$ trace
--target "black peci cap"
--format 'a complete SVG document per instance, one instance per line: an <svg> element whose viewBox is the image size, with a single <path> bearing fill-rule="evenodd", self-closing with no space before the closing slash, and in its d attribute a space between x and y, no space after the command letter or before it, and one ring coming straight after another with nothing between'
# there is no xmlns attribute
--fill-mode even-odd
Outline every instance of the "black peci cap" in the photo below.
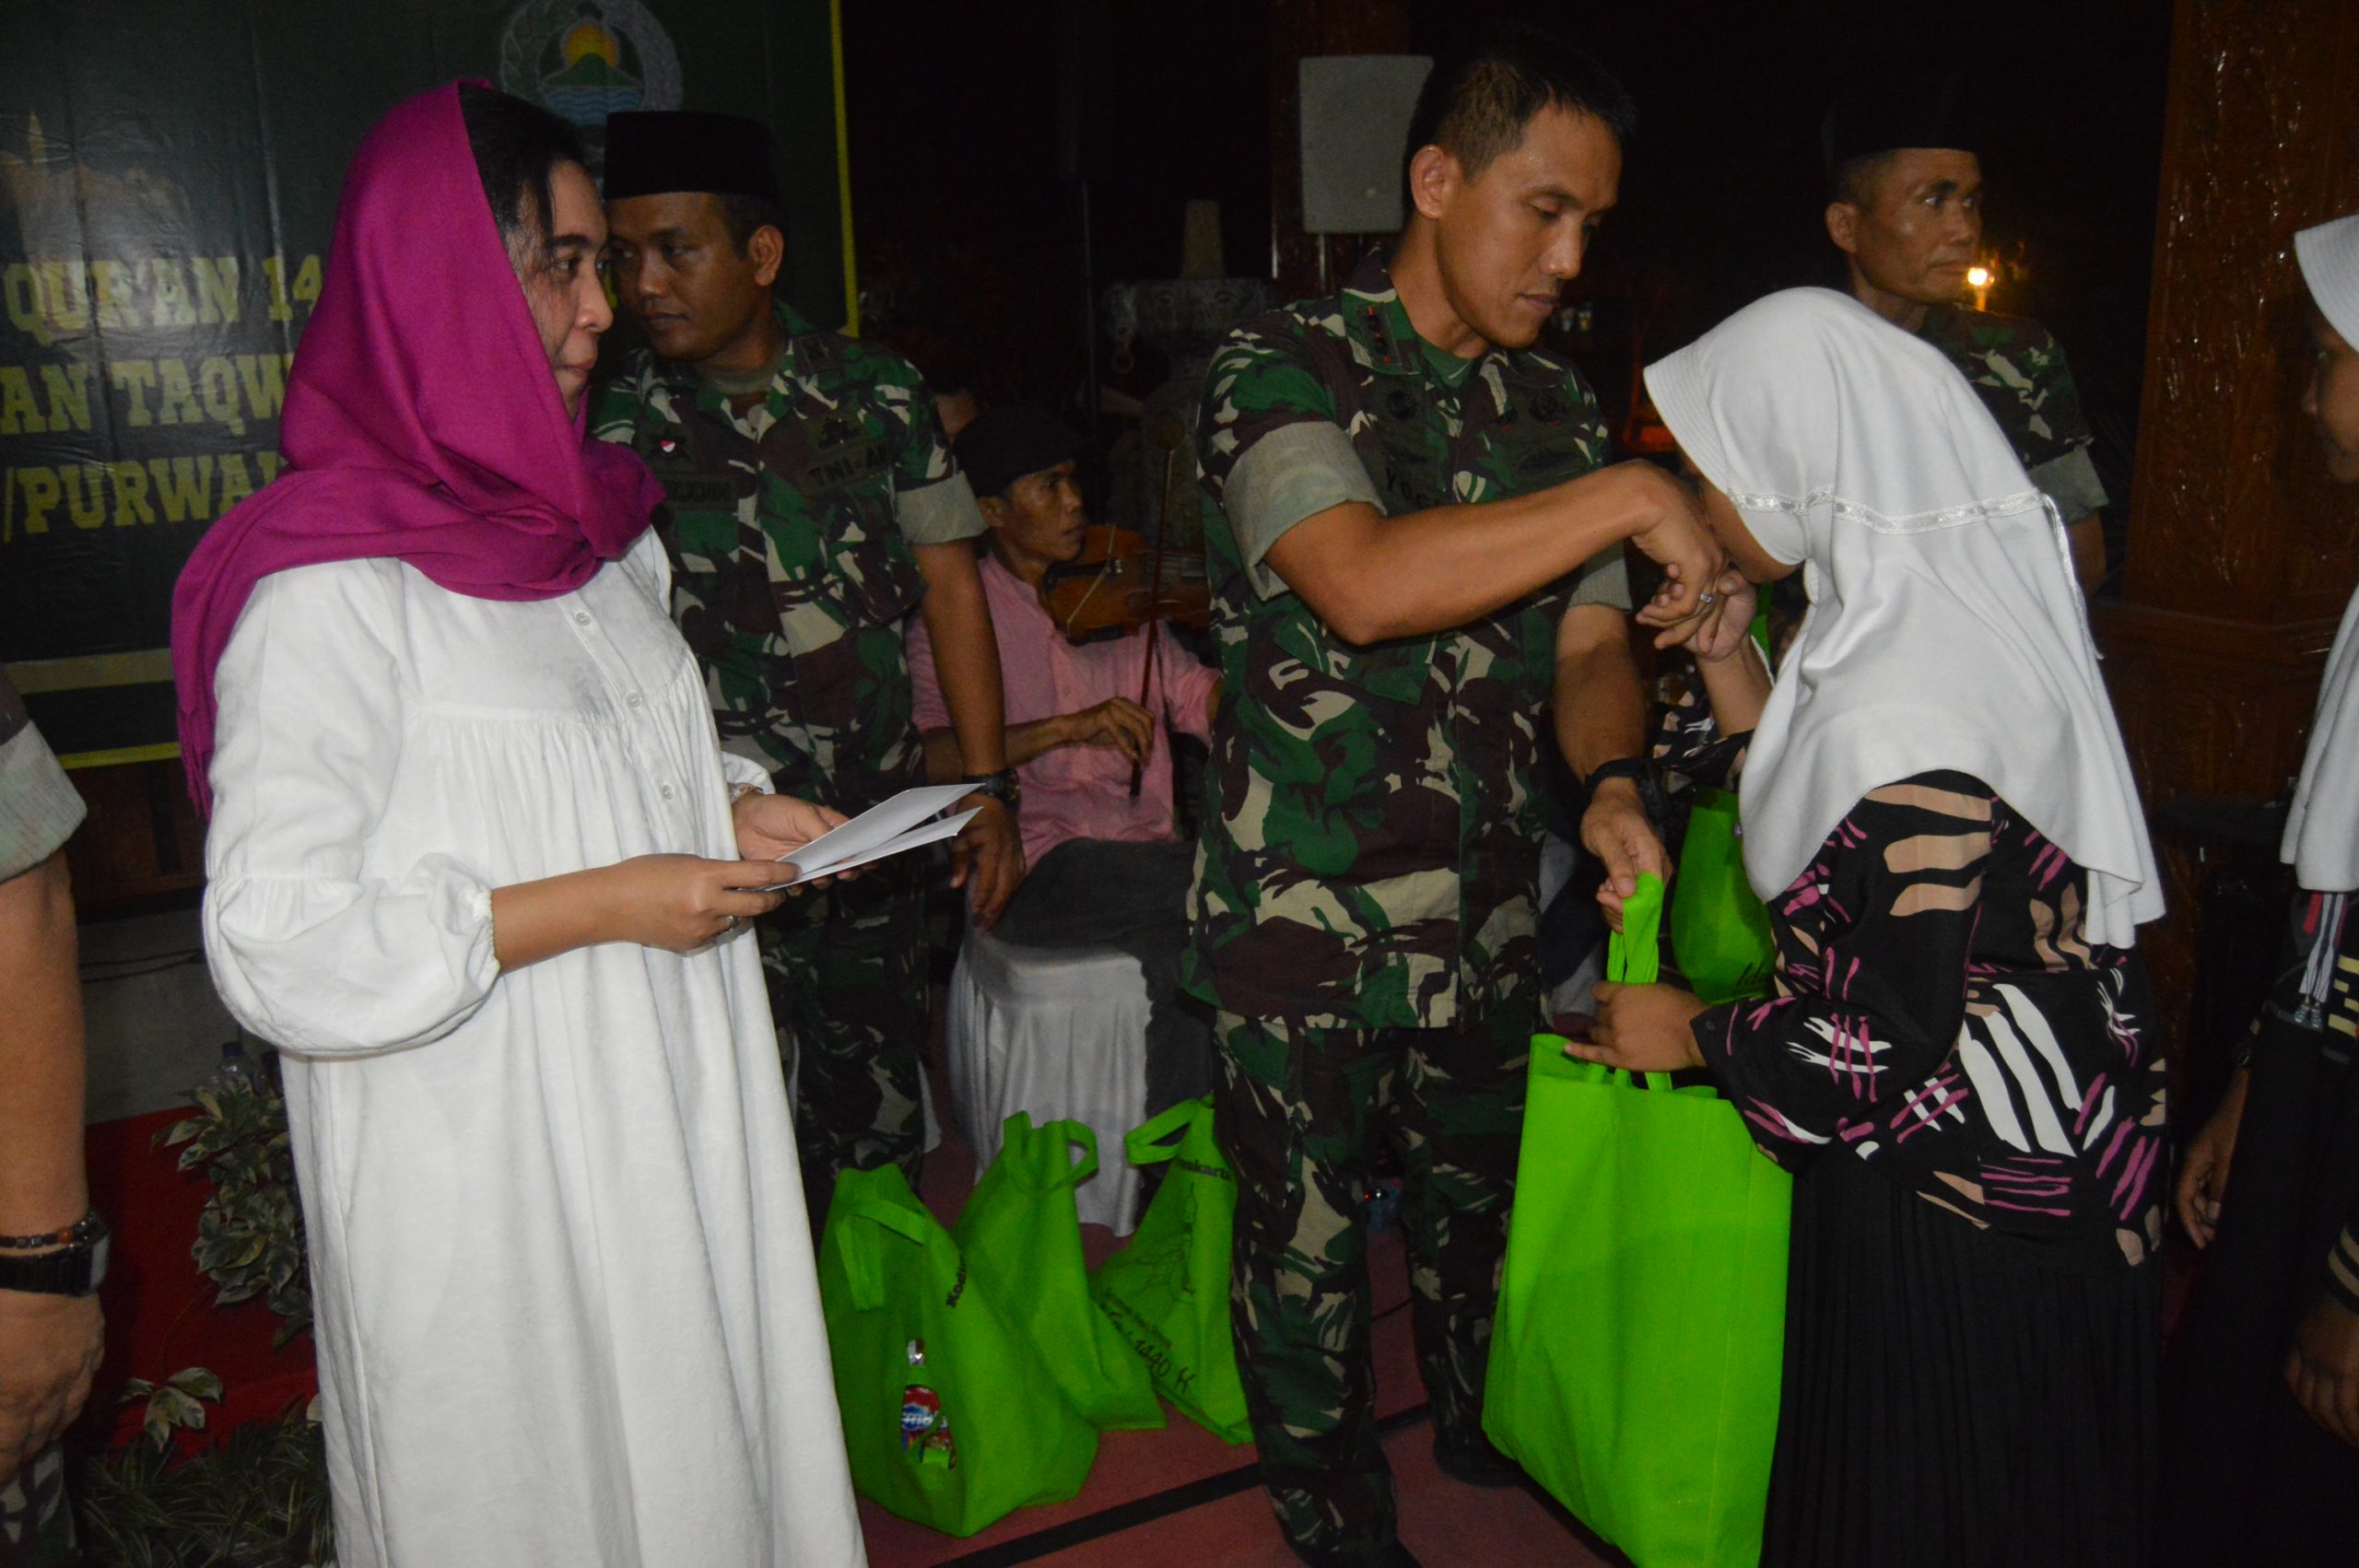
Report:
<svg viewBox="0 0 2359 1568"><path fill-rule="evenodd" d="M1901 148L1942 148L1978 153L1981 139L1964 73L1954 71L1895 71L1858 84L1838 95L1825 119L1821 135L1826 171L1830 179L1848 161Z"/></svg>
<svg viewBox="0 0 2359 1568"><path fill-rule="evenodd" d="M1017 479L1048 470L1080 454L1083 439L1053 415L1037 408L1020 405L985 411L966 427L956 439L952 451L978 497L1000 496Z"/></svg>
<svg viewBox="0 0 2359 1568"><path fill-rule="evenodd" d="M769 129L759 122L734 115L689 111L631 111L608 115L604 156L604 195L606 199L674 193L706 193L778 200Z"/></svg>

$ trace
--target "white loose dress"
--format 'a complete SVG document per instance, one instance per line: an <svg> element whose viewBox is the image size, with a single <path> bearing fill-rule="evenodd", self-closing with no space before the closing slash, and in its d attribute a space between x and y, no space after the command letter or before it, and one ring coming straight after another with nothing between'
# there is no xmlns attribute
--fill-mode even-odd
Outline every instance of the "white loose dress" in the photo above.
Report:
<svg viewBox="0 0 2359 1568"><path fill-rule="evenodd" d="M735 858L724 777L756 780L754 765L722 755L696 664L667 614L669 568L651 532L575 593L534 603L458 596L391 558L309 566L267 577L251 596L221 662L204 931L216 983L236 1016L281 1049L311 1258L328 1451L343 1568L835 1567L865 1562L837 1410L785 1091L752 931L687 955L634 944L602 943L503 975L493 954L489 889L659 851Z"/></svg>

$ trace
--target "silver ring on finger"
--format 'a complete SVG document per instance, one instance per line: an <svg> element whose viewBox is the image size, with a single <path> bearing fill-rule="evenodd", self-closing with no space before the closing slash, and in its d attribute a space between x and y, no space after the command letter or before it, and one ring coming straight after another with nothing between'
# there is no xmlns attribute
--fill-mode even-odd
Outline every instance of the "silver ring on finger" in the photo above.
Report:
<svg viewBox="0 0 2359 1568"><path fill-rule="evenodd" d="M1708 609L1718 602L1718 597L1714 592L1706 591L1699 594L1698 599L1698 608Z"/></svg>
<svg viewBox="0 0 2359 1568"><path fill-rule="evenodd" d="M743 924L742 919L732 912L724 917L725 922L722 935L733 933Z"/></svg>

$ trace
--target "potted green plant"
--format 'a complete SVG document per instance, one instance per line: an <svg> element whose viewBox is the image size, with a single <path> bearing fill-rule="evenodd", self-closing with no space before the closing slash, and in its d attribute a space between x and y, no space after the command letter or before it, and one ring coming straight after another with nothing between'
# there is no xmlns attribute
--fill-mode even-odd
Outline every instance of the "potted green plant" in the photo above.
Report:
<svg viewBox="0 0 2359 1568"><path fill-rule="evenodd" d="M298 1402L270 1421L249 1422L207 1443L195 1440L222 1393L220 1380L204 1367L191 1367L159 1383L134 1380L125 1387L124 1403L145 1402L139 1436L78 1466L76 1486L85 1561L98 1568L334 1568L333 1519L316 1401ZM232 1045L213 1081L191 1095L196 1112L159 1135L160 1145L180 1148L180 1169L203 1169L214 1190L203 1209L192 1254L225 1306L260 1296L281 1320L273 1343L283 1346L311 1321L307 1254L283 1096L274 1075Z"/></svg>

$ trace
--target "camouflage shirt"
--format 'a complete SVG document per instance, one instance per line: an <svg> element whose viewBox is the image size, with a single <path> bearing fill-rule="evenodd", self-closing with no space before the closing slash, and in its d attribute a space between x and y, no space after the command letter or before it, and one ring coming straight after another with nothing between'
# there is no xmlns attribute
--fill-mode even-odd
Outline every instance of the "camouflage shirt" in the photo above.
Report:
<svg viewBox="0 0 2359 1568"><path fill-rule="evenodd" d="M1435 1027L1469 1020L1536 984L1536 859L1543 824L1534 778L1553 685L1556 625L1573 603L1629 605L1618 546L1559 581L1451 632L1356 647L1335 635L1262 560L1271 543L1300 519L1349 499L1367 500L1390 516L1526 494L1590 472L1607 460L1608 439L1592 394L1572 366L1544 352L1491 350L1475 360L1452 360L1418 338L1379 257L1362 263L1339 297L1279 309L1231 334L1210 364L1197 433L1208 506L1206 539L1225 693L1213 736L1212 806L1201 837L1186 977L1191 989L1226 1012L1316 1026Z"/></svg>
<svg viewBox="0 0 2359 1568"><path fill-rule="evenodd" d="M595 399L590 427L602 439L631 444L663 484L668 499L655 519L675 567L675 615L704 670L723 745L769 766L780 790L854 812L922 778L901 635L924 590L911 546L973 537L986 528L915 369L890 352L809 326L781 304L777 310L790 340L763 401L742 415L689 368L639 352Z"/></svg>
<svg viewBox="0 0 2359 1568"><path fill-rule="evenodd" d="M2107 497L2087 451L2095 439L2083 415L2077 390L2060 347L2044 327L2031 319L1936 305L1930 309L1918 334L1942 350L1974 386L2035 484L2055 502L2067 526L2105 507Z"/></svg>

